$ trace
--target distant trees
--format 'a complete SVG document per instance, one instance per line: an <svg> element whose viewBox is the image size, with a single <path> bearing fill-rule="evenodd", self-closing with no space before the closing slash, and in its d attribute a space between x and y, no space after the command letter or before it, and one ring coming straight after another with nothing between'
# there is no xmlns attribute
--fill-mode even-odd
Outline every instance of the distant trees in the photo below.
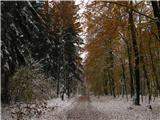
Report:
<svg viewBox="0 0 160 120"><path fill-rule="evenodd" d="M158 61L160 60L159 56L159 47L158 34L156 26L156 22L153 13L156 14L150 8L152 7L151 2L137 2L131 3L127 1L120 2L100 1L94 1L86 6L87 11L84 13L87 20L86 24L88 25L87 32L87 44L85 48L87 55L86 60L84 64L86 79L89 84L90 90L94 92L97 96L97 91L99 91L98 94L110 94L114 96L117 95L122 95L122 96L130 94L134 99L134 104L139 106L140 102L140 94L142 99L144 95L148 95L149 101L150 102L152 96L157 96L159 93L159 68L160 64ZM158 2L155 3L159 6Z"/></svg>
<svg viewBox="0 0 160 120"><path fill-rule="evenodd" d="M77 21L77 17L78 6L75 5L74 2L60 2L48 1L39 3L27 1L5 1L1 2L2 10L2 56L1 54L2 60L2 102L9 102L8 87L8 83L10 82L11 78L20 66L30 66L33 60L41 64L40 68L41 67L47 77L50 77L57 85L57 95L59 95L60 87L65 86L63 91L65 91L69 97L72 91L73 93L74 84L77 80L81 80L83 68L82 70L81 59L79 56L79 52L81 49L80 45L83 44L83 40L79 36L80 29L80 25Z"/></svg>

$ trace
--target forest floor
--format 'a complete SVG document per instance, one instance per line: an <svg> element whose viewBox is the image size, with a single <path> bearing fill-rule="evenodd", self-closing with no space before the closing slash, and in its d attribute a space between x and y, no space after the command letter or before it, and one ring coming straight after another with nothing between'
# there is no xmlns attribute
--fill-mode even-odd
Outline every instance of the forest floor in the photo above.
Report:
<svg viewBox="0 0 160 120"><path fill-rule="evenodd" d="M160 98L156 98L154 102L152 101L150 104L152 108L151 110L149 107L146 99L144 99L140 106L135 106L133 105L133 101L130 99L123 98L119 97L120 98L114 98L110 96L102 96L99 98L93 96L89 97L85 96L79 96L70 99L66 99L63 101L60 100L60 98L49 100L50 101L41 102L34 104L27 105L25 104L20 104L4 107L2 107L2 120L160 120Z"/></svg>

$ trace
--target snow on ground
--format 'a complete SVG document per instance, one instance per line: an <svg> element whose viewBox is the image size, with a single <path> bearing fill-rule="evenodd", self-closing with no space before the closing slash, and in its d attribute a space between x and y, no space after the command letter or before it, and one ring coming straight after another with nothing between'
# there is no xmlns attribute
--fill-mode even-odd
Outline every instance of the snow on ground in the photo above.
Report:
<svg viewBox="0 0 160 120"><path fill-rule="evenodd" d="M73 108L75 102L76 96L75 98L67 99L66 98L63 102L60 98L49 100L47 106L49 108L54 108L54 110L50 109L52 110L49 112L48 112L42 116L40 117L42 118L36 120L64 120L66 118L66 114L65 113L69 110Z"/></svg>
<svg viewBox="0 0 160 120"><path fill-rule="evenodd" d="M147 100L144 100L143 103L142 102L140 106L135 106L134 107L133 102L130 98L127 102L127 99L125 98L114 98L110 96L105 97L103 96L98 99L98 98L92 96L91 99L91 105L97 109L101 112L108 115L109 120L160 120L160 98L156 98L156 100L150 104L152 106L152 110L148 108Z"/></svg>
<svg viewBox="0 0 160 120"><path fill-rule="evenodd" d="M63 102L60 98L55 98L47 101L43 101L43 102L38 101L35 103L27 105L23 103L20 103L12 105L6 107L2 107L2 120L18 120L17 118L19 118L19 120L54 120L60 119L61 116L59 115L62 114L64 110L65 111L71 108L73 103L74 103L75 99L76 98L69 98L71 99L66 98Z"/></svg>
<svg viewBox="0 0 160 120"><path fill-rule="evenodd" d="M78 96L73 98L67 99L66 97L64 101L63 100L62 102L60 98L55 98L50 100L41 102L39 101L36 102L27 106L26 104L22 103L11 105L6 107L2 107L2 120L18 120L17 117L21 120L76 120L101 120L99 119L106 120L160 120L160 98L156 98L154 102L153 101L149 104L152 106L152 111L149 107L147 102L147 98L142 101L140 106L135 106L133 105L133 101L131 99L127 100L126 98L114 98L110 96L102 96L99 98L92 96L88 100L86 96Z"/></svg>

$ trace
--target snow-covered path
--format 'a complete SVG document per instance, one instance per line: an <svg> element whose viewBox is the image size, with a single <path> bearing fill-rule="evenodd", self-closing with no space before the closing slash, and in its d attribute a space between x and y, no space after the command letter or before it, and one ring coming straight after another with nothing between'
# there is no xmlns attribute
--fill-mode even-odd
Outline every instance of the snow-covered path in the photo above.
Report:
<svg viewBox="0 0 160 120"><path fill-rule="evenodd" d="M66 99L63 101L59 98L49 100L46 104L38 103L37 102L37 107L34 103L30 106L30 112L27 112L28 109L26 109L25 104L21 104L22 111L20 112L24 113L19 120L160 120L160 98L158 98L153 102L151 102L152 110L147 107L147 103L144 99L144 102L140 104L142 105L140 106L134 106L131 99L127 101L126 98L114 98L110 96L103 96L99 98L92 96L90 98L86 96L80 96L69 99ZM16 116L16 114L11 114L18 110L15 106L11 106L2 109L2 120L18 120Z"/></svg>
<svg viewBox="0 0 160 120"><path fill-rule="evenodd" d="M111 96L102 96L99 98L97 98L93 96L89 97L87 96L81 96L74 99L71 104L68 104L68 102L65 102L69 105L66 107L64 105L64 109L59 112L55 115L52 115L52 119L53 117L55 118L51 120L160 120L160 99L158 98L153 102L154 101L151 102L152 110L148 108L148 106L147 99L144 99L143 103L141 100L141 105L139 106L134 106L133 103L132 99L128 99L119 97L120 98L114 98ZM51 116L48 116L48 118L51 117Z"/></svg>
<svg viewBox="0 0 160 120"><path fill-rule="evenodd" d="M104 114L100 112L90 104L90 101L88 97L86 96L82 96L80 97L79 97L76 103L72 109L66 112L66 119L69 120L107 120L107 116Z"/></svg>

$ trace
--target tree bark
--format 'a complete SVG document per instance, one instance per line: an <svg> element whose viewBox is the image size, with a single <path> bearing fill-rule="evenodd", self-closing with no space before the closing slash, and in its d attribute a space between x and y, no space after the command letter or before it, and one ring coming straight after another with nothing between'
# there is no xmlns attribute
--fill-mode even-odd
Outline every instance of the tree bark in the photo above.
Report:
<svg viewBox="0 0 160 120"><path fill-rule="evenodd" d="M111 61L110 66L110 76L112 88L112 93L114 97L116 97L115 92L115 85L113 77L113 69L114 65L113 60L113 55L112 51L109 52L110 56L110 63Z"/></svg>
<svg viewBox="0 0 160 120"><path fill-rule="evenodd" d="M149 104L151 100L151 93L150 84L148 76L145 65L144 60L143 54L141 57L141 61L143 65L142 65L144 73L144 77L146 81L147 85L148 93L149 99L148 97L149 100Z"/></svg>
<svg viewBox="0 0 160 120"><path fill-rule="evenodd" d="M122 97L125 95L123 94L127 95L126 81L125 69L125 65L121 57L121 61L122 71L122 78L121 83L122 81L121 85L122 83Z"/></svg>
<svg viewBox="0 0 160 120"><path fill-rule="evenodd" d="M158 4L158 1L151 1L152 7L153 7L153 11L155 18L157 18L156 24L157 26L159 38L160 40L160 1Z"/></svg>
<svg viewBox="0 0 160 120"><path fill-rule="evenodd" d="M124 36L120 34L122 39L123 39L127 47L127 54L129 63L128 64L129 71L130 77L130 89L131 99L133 97L134 93L133 79L133 68L131 60L132 52L131 54L131 49L129 45L128 40L129 40L131 39L126 39L126 37L124 37Z"/></svg>
<svg viewBox="0 0 160 120"><path fill-rule="evenodd" d="M152 69L155 80L156 86L160 94L160 85L158 79L157 72L156 68L154 64L153 55L151 49L151 45L150 41L151 43L151 39L150 37L149 44L149 50L151 62Z"/></svg>
<svg viewBox="0 0 160 120"><path fill-rule="evenodd" d="M3 76L4 81L3 79L4 83L3 88L4 89L3 92L1 99L3 103L4 103L8 104L9 102L8 88L9 79L8 74L7 72L4 76L3 74L4 78Z"/></svg>
<svg viewBox="0 0 160 120"><path fill-rule="evenodd" d="M138 46L136 38L136 34L134 33L136 33L133 17L133 10L131 9L129 12L129 21L131 34L132 38L132 42L134 53L135 60L134 61L135 65L134 66L134 86L135 90L134 103L136 105L140 105L140 79L139 64L139 55ZM132 2L132 1L130 3L132 8Z"/></svg>

